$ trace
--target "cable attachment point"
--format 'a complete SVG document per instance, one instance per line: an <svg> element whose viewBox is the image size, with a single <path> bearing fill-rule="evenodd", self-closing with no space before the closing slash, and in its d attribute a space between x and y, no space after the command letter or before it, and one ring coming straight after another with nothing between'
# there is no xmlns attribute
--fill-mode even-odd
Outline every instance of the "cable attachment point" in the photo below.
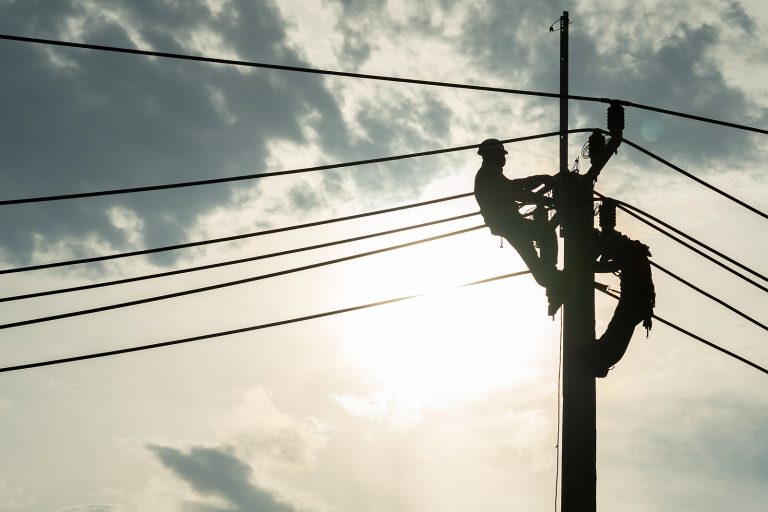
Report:
<svg viewBox="0 0 768 512"><path fill-rule="evenodd" d="M612 136L616 136L621 137L623 130L625 127L625 115L623 107L618 100L613 100L607 110L607 122L608 130Z"/></svg>
<svg viewBox="0 0 768 512"><path fill-rule="evenodd" d="M605 159L606 155L606 141L605 137L601 132L596 130L589 136L587 144L587 155L593 163Z"/></svg>
<svg viewBox="0 0 768 512"><path fill-rule="evenodd" d="M552 24L549 28L549 32L562 31L564 27L565 26L563 17L561 17ZM571 25L573 22L569 20L567 24L567 25ZM559 27L555 28L555 27L559 22Z"/></svg>
<svg viewBox="0 0 768 512"><path fill-rule="evenodd" d="M616 203L613 199L607 198L603 198L599 211L599 224L602 231L605 232L614 231L616 226Z"/></svg>

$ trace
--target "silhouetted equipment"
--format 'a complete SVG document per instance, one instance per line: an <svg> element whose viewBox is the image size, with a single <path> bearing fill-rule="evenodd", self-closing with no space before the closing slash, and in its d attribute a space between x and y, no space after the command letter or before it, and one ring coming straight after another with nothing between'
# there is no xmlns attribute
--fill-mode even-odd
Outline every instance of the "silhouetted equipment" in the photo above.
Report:
<svg viewBox="0 0 768 512"><path fill-rule="evenodd" d="M606 158L606 139L602 132L596 130L589 136L587 146L587 156L592 160L598 161Z"/></svg>
<svg viewBox="0 0 768 512"><path fill-rule="evenodd" d="M607 110L607 122L608 130L612 136L621 136L625 127L625 117L624 110L620 101L613 100Z"/></svg>
<svg viewBox="0 0 768 512"><path fill-rule="evenodd" d="M652 324L653 309L655 305L655 292L649 259L650 253L648 246L631 239L615 230L616 222L616 202L606 198L600 208L600 231L595 230L595 249L599 257L596 263L595 272L618 272L620 277L621 297L607 328L596 344L594 359L596 377L605 377L609 369L621 359L626 351L636 326L642 322L647 334Z"/></svg>
<svg viewBox="0 0 768 512"><path fill-rule="evenodd" d="M601 207L599 209L599 224L602 232L615 230L616 222L616 202L612 199L607 197L603 199Z"/></svg>
<svg viewBox="0 0 768 512"><path fill-rule="evenodd" d="M605 138L602 132L598 131L594 131L588 139L589 155L591 162L591 166L589 170L585 175L585 180L591 180L592 184L596 182L603 167L604 167L611 155L616 154L619 146L623 139L624 117L624 108L617 102L613 102L608 109L607 119L609 131L611 138L606 142Z"/></svg>

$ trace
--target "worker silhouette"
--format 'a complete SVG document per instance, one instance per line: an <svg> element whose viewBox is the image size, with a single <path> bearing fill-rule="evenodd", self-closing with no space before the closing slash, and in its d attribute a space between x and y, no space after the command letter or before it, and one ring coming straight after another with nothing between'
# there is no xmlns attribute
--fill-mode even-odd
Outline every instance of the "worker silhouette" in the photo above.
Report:
<svg viewBox="0 0 768 512"><path fill-rule="evenodd" d="M492 234L505 238L518 253L528 267L537 283L546 288L549 301L548 313L553 316L562 302L562 288L560 271L556 268L558 247L555 229L557 225L557 214L550 221L545 208L554 204L553 200L543 194L554 186L554 177L550 175L537 175L516 179L508 179L503 173L507 153L499 139L486 139L480 144L478 153L482 158L482 165L476 174L474 193L484 219ZM527 218L518 211L525 205L537 205L531 218ZM537 253L534 242L538 245L540 253Z"/></svg>

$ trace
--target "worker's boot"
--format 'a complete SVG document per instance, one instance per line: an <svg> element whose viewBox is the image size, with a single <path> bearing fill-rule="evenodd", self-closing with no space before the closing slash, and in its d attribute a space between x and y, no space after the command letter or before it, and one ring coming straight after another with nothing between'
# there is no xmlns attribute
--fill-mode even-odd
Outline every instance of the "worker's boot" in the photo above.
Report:
<svg viewBox="0 0 768 512"><path fill-rule="evenodd" d="M564 273L558 269L554 269L550 282L546 289L546 292L548 300L548 316L554 316L563 303L566 289L566 284L564 278Z"/></svg>

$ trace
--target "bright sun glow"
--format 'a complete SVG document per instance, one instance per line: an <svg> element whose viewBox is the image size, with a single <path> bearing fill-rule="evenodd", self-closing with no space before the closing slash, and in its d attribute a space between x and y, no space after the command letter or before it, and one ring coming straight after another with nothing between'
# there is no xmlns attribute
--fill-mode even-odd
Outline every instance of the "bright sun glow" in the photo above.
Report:
<svg viewBox="0 0 768 512"><path fill-rule="evenodd" d="M379 298L397 296L396 290L413 290L414 282L425 294L420 298L355 315L347 320L343 337L345 348L361 366L370 394L363 397L343 397L345 407L367 416L385 416L388 408L417 417L423 409L448 407L493 391L517 384L529 377L541 364L540 358L550 350L542 348L543 329L541 302L529 298L544 294L528 276L466 288L458 288L457 284L474 280L455 266L456 261L471 261L465 245L454 244L449 259L438 248L413 251L405 256L395 272L364 273L358 270L350 273L344 285L349 290L364 289ZM512 251L506 249L510 268L515 262ZM499 328L498 318L507 328Z"/></svg>

